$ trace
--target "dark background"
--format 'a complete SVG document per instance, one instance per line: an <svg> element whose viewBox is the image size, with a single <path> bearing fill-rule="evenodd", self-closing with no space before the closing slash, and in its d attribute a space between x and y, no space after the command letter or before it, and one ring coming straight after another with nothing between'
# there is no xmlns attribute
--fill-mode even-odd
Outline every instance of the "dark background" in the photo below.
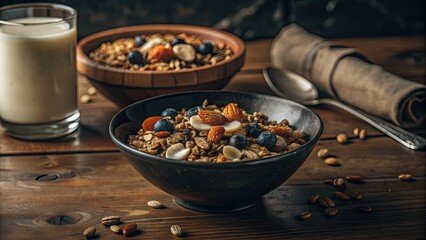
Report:
<svg viewBox="0 0 426 240"><path fill-rule="evenodd" d="M114 0L59 0L55 1L42 1L61 3L71 6L78 11L78 24L79 38L83 37L98 31L122 26L159 23L177 23L210 26L232 32L246 40L249 40L274 37L282 27L291 22L296 22L310 31L327 38L346 37L399 36L414 35L424 35L425 23L425 0L419 0L281 0L241 0L237 1L225 0L161 0L141 1L131 0L124 1ZM0 0L0 6L35 1L15 0Z"/></svg>

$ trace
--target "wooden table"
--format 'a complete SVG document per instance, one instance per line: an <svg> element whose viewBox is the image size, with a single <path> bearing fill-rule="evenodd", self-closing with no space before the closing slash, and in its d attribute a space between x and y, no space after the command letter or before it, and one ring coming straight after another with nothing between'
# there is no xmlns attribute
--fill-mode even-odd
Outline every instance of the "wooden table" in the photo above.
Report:
<svg viewBox="0 0 426 240"><path fill-rule="evenodd" d="M54 141L27 142L11 138L0 127L0 239L83 239L82 232L93 224L98 230L98 239L124 239L101 225L100 218L111 215L119 215L125 223L136 222L142 231L131 239L174 239L169 230L171 225L178 224L185 230L185 239L287 239L291 238L310 239L424 239L426 222L425 151L413 151L405 148L355 117L331 107L313 108L324 121L325 130L316 148L300 169L284 184L263 197L263 201L251 209L231 214L209 214L190 211L176 205L171 196L153 186L137 173L117 150L110 140L107 129L110 118L120 109L100 95L96 95L91 103L80 105L82 126L76 134ZM358 48L378 64L389 70L415 81L424 82L425 73L424 62L409 54L412 50L424 53L425 43L422 37L371 39L343 39L342 42ZM229 84L225 89L272 94L261 76L261 69L270 63L269 51L271 40L248 42L247 61L243 69ZM330 197L334 187L323 183L323 179L341 177L352 174L361 175L365 178L364 184L346 183L348 190L361 192L364 199L357 201L336 200L339 212L336 216L326 218L318 205L308 205L307 200L313 192ZM335 135L342 132L350 136L354 127L365 128L369 134L366 140L351 138L349 144L343 145L336 142ZM325 146L341 162L341 167L330 167L316 156L316 151ZM145 204L150 200L158 200L167 206L163 209L152 209ZM403 182L396 177L401 173L411 173L417 181ZM356 210L355 205L365 205L373 207L373 212L366 213ZM305 211L311 211L313 215L309 220L300 220L295 217ZM80 94L85 93L90 84L80 77ZM415 131L424 136L422 129Z"/></svg>

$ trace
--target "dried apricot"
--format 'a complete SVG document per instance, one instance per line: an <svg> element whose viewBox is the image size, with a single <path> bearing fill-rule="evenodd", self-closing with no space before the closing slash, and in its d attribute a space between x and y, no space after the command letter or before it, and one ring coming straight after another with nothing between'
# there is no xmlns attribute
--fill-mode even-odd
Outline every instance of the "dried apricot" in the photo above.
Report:
<svg viewBox="0 0 426 240"><path fill-rule="evenodd" d="M164 117L158 116L154 116L146 118L142 124L142 127L144 131L152 131L154 130L154 126L156 122L162 119Z"/></svg>

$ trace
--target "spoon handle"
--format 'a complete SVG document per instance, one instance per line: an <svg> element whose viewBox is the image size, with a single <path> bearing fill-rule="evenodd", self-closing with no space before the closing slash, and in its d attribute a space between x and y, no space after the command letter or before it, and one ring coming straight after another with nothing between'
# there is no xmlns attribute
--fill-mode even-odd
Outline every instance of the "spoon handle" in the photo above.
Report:
<svg viewBox="0 0 426 240"><path fill-rule="evenodd" d="M324 104L328 104L342 109L358 117L390 137L403 145L409 149L418 150L424 149L426 144L426 140L423 138L405 130L390 123L381 119L359 111L352 108L345 104L332 99L319 99L317 103Z"/></svg>

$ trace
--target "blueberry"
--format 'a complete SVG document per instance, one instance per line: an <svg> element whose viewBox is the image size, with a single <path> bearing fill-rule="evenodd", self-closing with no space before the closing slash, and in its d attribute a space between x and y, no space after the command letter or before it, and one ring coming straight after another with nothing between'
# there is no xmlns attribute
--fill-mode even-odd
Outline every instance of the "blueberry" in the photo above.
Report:
<svg viewBox="0 0 426 240"><path fill-rule="evenodd" d="M178 113L175 109L171 108L166 108L168 109L163 110L161 114L161 116L165 117L167 116L171 116L169 117L175 118L178 114Z"/></svg>
<svg viewBox="0 0 426 240"><path fill-rule="evenodd" d="M130 52L127 57L128 57L129 62L132 64L142 64L144 61L142 54L138 51L136 50L134 50Z"/></svg>
<svg viewBox="0 0 426 240"><path fill-rule="evenodd" d="M201 54L205 55L210 54L213 52L213 45L210 43L204 43L200 45L198 50Z"/></svg>
<svg viewBox="0 0 426 240"><path fill-rule="evenodd" d="M261 132L257 138L257 142L258 144L267 148L270 149L274 147L277 141L277 138L275 134L271 132Z"/></svg>
<svg viewBox="0 0 426 240"><path fill-rule="evenodd" d="M173 133L174 128L172 123L166 119L162 119L158 121L157 121L154 126L154 131L156 132L167 131L171 133Z"/></svg>
<svg viewBox="0 0 426 240"><path fill-rule="evenodd" d="M203 110L203 107L201 106L198 106L194 107L190 109L186 112L186 117L193 117L191 116L197 115L200 110Z"/></svg>
<svg viewBox="0 0 426 240"><path fill-rule="evenodd" d="M257 124L259 123L253 122L255 123L250 123L248 127L248 132L249 136L256 138L257 138L262 131L262 128Z"/></svg>
<svg viewBox="0 0 426 240"><path fill-rule="evenodd" d="M247 142L245 136L241 135L234 135L230 138L229 143L230 145L235 147L239 149L243 149L247 146Z"/></svg>
<svg viewBox="0 0 426 240"><path fill-rule="evenodd" d="M146 41L140 36L136 36L134 40L136 47L140 47L144 44L145 44Z"/></svg>
<svg viewBox="0 0 426 240"><path fill-rule="evenodd" d="M174 46L178 44L184 44L185 42L183 39L179 38L175 38L169 43L173 46Z"/></svg>

